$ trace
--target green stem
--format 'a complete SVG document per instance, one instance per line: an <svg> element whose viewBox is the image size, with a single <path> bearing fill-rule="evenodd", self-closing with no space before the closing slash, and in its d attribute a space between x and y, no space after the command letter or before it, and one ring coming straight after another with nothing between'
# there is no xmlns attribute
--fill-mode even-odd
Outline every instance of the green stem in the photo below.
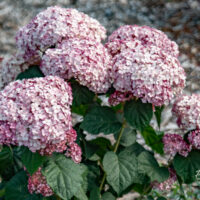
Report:
<svg viewBox="0 0 200 200"><path fill-rule="evenodd" d="M125 126L125 122L126 124L125 119L122 125L122 127L118 136L114 149L114 153L116 153L119 146L120 140L122 136Z"/></svg>
<svg viewBox="0 0 200 200"><path fill-rule="evenodd" d="M102 191L103 187L106 177L106 173L104 171L104 173L100 186L99 190Z"/></svg>
<svg viewBox="0 0 200 200"><path fill-rule="evenodd" d="M119 146L120 140L122 136L125 126L125 122L126 124L125 119L122 125L122 127L120 131L115 145L114 150L113 152L116 153ZM105 183L106 175L105 171L104 174L99 188L100 190L101 191L102 191L104 183Z"/></svg>

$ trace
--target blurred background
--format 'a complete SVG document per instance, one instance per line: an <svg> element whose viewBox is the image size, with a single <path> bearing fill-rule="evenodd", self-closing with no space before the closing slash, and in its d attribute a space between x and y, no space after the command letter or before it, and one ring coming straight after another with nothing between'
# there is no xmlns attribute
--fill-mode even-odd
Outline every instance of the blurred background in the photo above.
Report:
<svg viewBox="0 0 200 200"><path fill-rule="evenodd" d="M187 74L187 83L185 93L200 93L200 0L56 0L0 0L0 57L3 57L7 54L14 54L16 50L15 37L16 33L19 29L21 27L27 24L35 15L49 6L58 5L64 7L71 7L79 10L98 20L102 25L106 27L108 36L116 29L121 26L127 24L147 25L164 31L172 40L176 41L180 49L180 55L179 59ZM170 106L164 113L162 127L162 129L166 131L178 129L176 125L175 120L171 115ZM130 200L135 199L135 194L131 194L124 197L123 200Z"/></svg>

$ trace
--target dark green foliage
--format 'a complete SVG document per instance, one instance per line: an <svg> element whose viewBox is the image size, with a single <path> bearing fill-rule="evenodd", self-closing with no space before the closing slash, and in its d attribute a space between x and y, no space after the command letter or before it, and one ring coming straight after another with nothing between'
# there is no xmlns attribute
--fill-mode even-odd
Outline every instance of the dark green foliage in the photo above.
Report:
<svg viewBox="0 0 200 200"><path fill-rule="evenodd" d="M40 66L30 66L28 69L21 73L17 76L16 80L20 80L33 78L40 77L44 77L44 75L41 71L39 67Z"/></svg>
<svg viewBox="0 0 200 200"><path fill-rule="evenodd" d="M111 108L107 107L94 106L88 113L87 113L81 125L81 128L87 131L92 134L97 134L102 133L106 134L117 133L120 129L122 125L118 120L115 113Z"/></svg>
<svg viewBox="0 0 200 200"><path fill-rule="evenodd" d="M141 100L136 100L138 101L133 100L131 101L130 101L125 104L124 113L125 118L130 125L134 128L141 131L147 126L148 126L152 117L153 113L152 109L152 105L148 103L142 103Z"/></svg>

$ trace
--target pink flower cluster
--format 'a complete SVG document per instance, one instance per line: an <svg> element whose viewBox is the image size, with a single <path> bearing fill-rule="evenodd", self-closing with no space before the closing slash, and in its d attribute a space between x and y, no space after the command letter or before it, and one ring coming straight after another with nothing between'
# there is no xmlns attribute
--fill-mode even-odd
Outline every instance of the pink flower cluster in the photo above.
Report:
<svg viewBox="0 0 200 200"><path fill-rule="evenodd" d="M161 183L156 182L154 183L153 184L154 188L158 189L162 191L170 191L174 183L176 182L177 178L175 170L171 168L169 168L170 176L167 180Z"/></svg>
<svg viewBox="0 0 200 200"><path fill-rule="evenodd" d="M96 41L92 40L87 40L83 39L81 40L78 38L74 38L62 42L57 48L52 49L48 49L45 54L42 58L42 62L40 67L42 71L45 75L56 75L65 79L69 79L73 77L82 85L87 86L91 90L97 93L104 93L109 89L110 85L109 71L111 70L111 66L110 57L108 53L106 48L100 43Z"/></svg>
<svg viewBox="0 0 200 200"><path fill-rule="evenodd" d="M23 57L26 61L33 57L37 58L39 59L41 52L45 52L49 47L55 46L63 40L71 38L80 38L78 39L90 38L100 42L100 41L106 37L106 31L104 27L100 25L100 23L96 20L83 13L71 8L67 9L56 6L54 7L50 7L43 11L38 14L29 24L22 28L21 28L16 37L18 47L21 52Z"/></svg>
<svg viewBox="0 0 200 200"><path fill-rule="evenodd" d="M26 26L19 31L16 38L19 51L25 61L33 59L35 63L38 58L38 62L42 61L41 65L41 69L45 75L55 75L68 80L73 77L82 85L86 86L91 90L97 93L103 93L107 91L110 86L110 82L109 71L111 67L111 59L105 47L101 44L101 40L105 39L106 35L106 30L98 21L85 14L74 9L68 9L55 6L56 7L51 7L40 13Z"/></svg>
<svg viewBox="0 0 200 200"><path fill-rule="evenodd" d="M190 95L182 95L177 98L173 106L172 111L175 115L177 118L177 122L178 126L182 128L191 130L195 129L199 129L200 125L200 95L194 94Z"/></svg>
<svg viewBox="0 0 200 200"><path fill-rule="evenodd" d="M188 139L192 146L197 149L200 149L200 130L193 130L195 131L191 131L188 136Z"/></svg>
<svg viewBox="0 0 200 200"><path fill-rule="evenodd" d="M177 134L165 134L163 137L164 148L164 152L169 155L173 157L178 153L183 156L186 157L187 157L188 154L191 150L191 146L185 142L181 136Z"/></svg>
<svg viewBox="0 0 200 200"><path fill-rule="evenodd" d="M37 194L41 194L46 197L51 196L53 195L53 191L52 190L47 183L46 180L45 176L43 176L41 172L41 168L39 168L31 177L29 174L28 185L28 189L31 194L35 193Z"/></svg>
<svg viewBox="0 0 200 200"><path fill-rule="evenodd" d="M134 98L133 94L131 93L133 92L124 92L116 91L112 94L111 94L108 100L110 105L115 106L119 104L120 103L128 101Z"/></svg>
<svg viewBox="0 0 200 200"><path fill-rule="evenodd" d="M0 62L0 90L1 90L9 83L15 80L18 74L25 70L29 67L28 63L24 63L24 60L19 57L15 56L8 56L1 60Z"/></svg>
<svg viewBox="0 0 200 200"><path fill-rule="evenodd" d="M156 106L160 106L164 104L168 104L173 97L181 93L185 85L185 73L178 60L178 48L176 44L168 39L166 35L160 31L146 26L141 27L133 25L135 26L122 26L111 35L106 46L113 58L113 62L112 73L111 73L113 85L116 90L122 92L126 92L131 91L135 97L141 98L142 101L151 103Z"/></svg>
<svg viewBox="0 0 200 200"><path fill-rule="evenodd" d="M54 152L62 152L66 150L66 148L73 149L76 138L76 133L72 128L70 105L72 104L72 96L71 87L62 79L58 77L48 76L43 78L25 79L21 81L16 81L11 83L0 92L0 144L10 144L27 146L32 152L39 151L41 155L46 154L50 155ZM77 163L81 156L81 151L75 151L80 154L72 157Z"/></svg>
<svg viewBox="0 0 200 200"><path fill-rule="evenodd" d="M141 42L141 45L146 46L155 46L161 49L165 52L173 56L178 57L179 53L178 47L176 43L170 40L169 39L162 31L147 26L129 25L124 25L126 26L121 26L120 28L113 32L111 36L109 36L108 41L106 45L113 56L125 50L130 48L137 40Z"/></svg>

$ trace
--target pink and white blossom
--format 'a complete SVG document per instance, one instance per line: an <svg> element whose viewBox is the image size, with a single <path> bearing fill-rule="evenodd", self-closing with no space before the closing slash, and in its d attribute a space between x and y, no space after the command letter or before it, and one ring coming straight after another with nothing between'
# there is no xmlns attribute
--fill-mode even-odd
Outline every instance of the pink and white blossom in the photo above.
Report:
<svg viewBox="0 0 200 200"><path fill-rule="evenodd" d="M99 42L106 37L106 31L104 27L96 20L81 12L75 9L67 8L63 8L56 6L50 7L36 15L29 24L21 28L17 34L16 39L18 47L23 57L26 61L32 58L32 57L40 59L41 54L45 52L49 47L55 46L63 40L66 40L70 38L77 38L82 39L89 38L95 40Z"/></svg>
<svg viewBox="0 0 200 200"><path fill-rule="evenodd" d="M138 41L140 42L142 46L147 47L151 46L155 46L159 48L166 53L176 57L178 57L179 54L178 45L174 42L169 39L166 34L159 30L151 27L146 26L130 25L124 25L126 26L122 26L116 30L109 36L108 41L106 44L106 46L111 54L114 56L114 55L118 54L126 49L127 49L131 48L132 44L133 44Z"/></svg>
<svg viewBox="0 0 200 200"><path fill-rule="evenodd" d="M168 104L175 96L181 94L183 89L185 86L185 73L177 57L178 55L178 48L176 44L168 39L166 35L160 31L146 26L138 27L140 26L124 26L115 31L109 38L108 43L105 45L110 53L113 59L112 65L111 80L113 82L113 86L117 91L124 92L132 92L133 96L140 98L144 103L147 102L151 103L155 106L160 106Z"/></svg>
<svg viewBox="0 0 200 200"><path fill-rule="evenodd" d="M63 152L75 142L76 138L76 132L72 128L72 123L70 107L72 103L72 94L71 87L61 78L54 76L48 76L43 78L25 79L21 81L16 81L11 83L0 92L0 144L11 144L20 146L22 145L28 147L33 152L39 151L38 152L43 155L49 155L55 152ZM80 151L78 155L80 156Z"/></svg>
<svg viewBox="0 0 200 200"><path fill-rule="evenodd" d="M200 125L200 95L196 94L191 94L193 95L182 95L178 97L173 105L172 111L173 113L177 118L177 123L179 127L190 130L197 129L199 129Z"/></svg>
<svg viewBox="0 0 200 200"><path fill-rule="evenodd" d="M16 55L12 55L14 56L7 56L3 58L2 59L0 62L0 90L1 90L9 83L15 80L18 74L22 72L27 69L28 69L29 65L29 64L24 61L23 59Z"/></svg>
<svg viewBox="0 0 200 200"><path fill-rule="evenodd" d="M191 150L191 146L185 142L181 136L177 134L166 134L163 136L164 150L165 154L170 155L172 157L174 157L176 154L177 153L185 157L187 157L188 154Z"/></svg>
<svg viewBox="0 0 200 200"><path fill-rule="evenodd" d="M35 193L36 194L40 194L46 197L51 196L54 194L53 191L47 183L46 179L44 175L42 175L41 170L41 168L39 168L31 177L29 174L28 185L28 189L31 194Z"/></svg>
<svg viewBox="0 0 200 200"><path fill-rule="evenodd" d="M55 75L65 79L75 78L81 85L86 86L91 90L97 93L105 93L111 85L110 82L111 60L106 48L100 43L93 40L87 40L81 39L83 40L73 38L62 42L57 48L52 49L48 49L45 54L42 58L42 62L40 68L44 75Z"/></svg>
<svg viewBox="0 0 200 200"><path fill-rule="evenodd" d="M194 148L199 149L200 149L200 130L193 130L195 131L191 131L188 136L188 139L190 143Z"/></svg>

